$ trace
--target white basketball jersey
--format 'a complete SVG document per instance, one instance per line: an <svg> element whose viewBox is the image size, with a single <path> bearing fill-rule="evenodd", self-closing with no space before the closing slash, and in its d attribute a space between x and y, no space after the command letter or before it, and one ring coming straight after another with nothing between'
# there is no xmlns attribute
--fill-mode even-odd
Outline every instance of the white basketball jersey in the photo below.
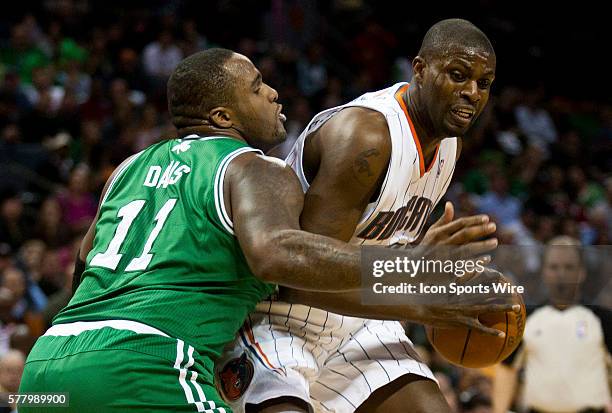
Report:
<svg viewBox="0 0 612 413"><path fill-rule="evenodd" d="M390 161L384 182L377 200L369 204L356 228L350 243L372 245L389 245L397 243L405 244L415 241L426 223L431 211L444 194L451 180L456 161L457 139L453 137L442 140L430 165L425 166L419 141L402 98L403 94L410 85L406 83L398 83L390 87L376 92L367 93L346 104L323 111L315 116L298 138L286 160L294 170L299 178L305 193L309 186L303 170L302 157L305 140L335 114L346 107L363 107L378 111L385 116L390 133L392 148Z"/></svg>

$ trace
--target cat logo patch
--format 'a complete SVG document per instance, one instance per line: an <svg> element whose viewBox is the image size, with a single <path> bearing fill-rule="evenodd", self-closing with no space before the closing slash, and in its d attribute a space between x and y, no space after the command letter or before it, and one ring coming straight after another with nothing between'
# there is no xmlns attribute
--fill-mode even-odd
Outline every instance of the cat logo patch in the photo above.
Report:
<svg viewBox="0 0 612 413"><path fill-rule="evenodd" d="M254 372L254 365L244 352L241 357L230 360L223 366L222 370L218 373L220 390L226 400L232 402L240 398L245 392L252 380Z"/></svg>

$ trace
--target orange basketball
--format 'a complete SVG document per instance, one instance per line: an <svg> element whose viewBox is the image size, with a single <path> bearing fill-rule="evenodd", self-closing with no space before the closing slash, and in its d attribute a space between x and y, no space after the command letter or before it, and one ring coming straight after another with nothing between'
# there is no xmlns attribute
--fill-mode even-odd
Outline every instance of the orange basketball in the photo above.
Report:
<svg viewBox="0 0 612 413"><path fill-rule="evenodd" d="M521 296L517 295L521 305L521 310L518 314L511 311L504 313L492 313L479 315L479 321L484 325L507 333L504 338L487 335L469 328L438 328L426 327L427 337L432 345L445 359L454 364L470 368L479 368L495 364L505 359L516 349L522 338L525 326L526 312L525 306Z"/></svg>

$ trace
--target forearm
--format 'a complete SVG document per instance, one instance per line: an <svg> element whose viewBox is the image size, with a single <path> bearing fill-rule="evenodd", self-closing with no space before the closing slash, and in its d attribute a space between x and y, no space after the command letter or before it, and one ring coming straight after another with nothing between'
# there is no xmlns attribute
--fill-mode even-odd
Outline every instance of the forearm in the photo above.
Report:
<svg viewBox="0 0 612 413"><path fill-rule="evenodd" d="M308 233L297 230L284 230L278 232L273 238L268 241L270 251L275 251L255 264L254 272L261 278L279 285L295 289L322 292L336 292L356 290L361 289L361 274L360 270L361 256L361 248L331 238Z"/></svg>
<svg viewBox="0 0 612 413"><path fill-rule="evenodd" d="M333 293L302 291L286 288L281 288L281 299L288 302L306 305L347 316L383 320L406 320L419 322L420 319L417 306L405 305L362 305L361 292L356 290L347 292Z"/></svg>

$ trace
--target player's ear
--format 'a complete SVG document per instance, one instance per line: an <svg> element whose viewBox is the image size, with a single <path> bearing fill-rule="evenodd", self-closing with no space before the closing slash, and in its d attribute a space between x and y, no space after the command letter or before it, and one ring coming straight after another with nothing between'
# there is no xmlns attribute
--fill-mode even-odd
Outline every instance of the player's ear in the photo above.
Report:
<svg viewBox="0 0 612 413"><path fill-rule="evenodd" d="M413 60L412 62L413 72L413 78L412 82L416 82L417 84L421 84L423 80L426 63L424 58L420 56L416 56Z"/></svg>
<svg viewBox="0 0 612 413"><path fill-rule="evenodd" d="M216 107L211 109L208 115L209 120L211 124L217 127L224 129L230 128L233 124L231 111L225 107Z"/></svg>

